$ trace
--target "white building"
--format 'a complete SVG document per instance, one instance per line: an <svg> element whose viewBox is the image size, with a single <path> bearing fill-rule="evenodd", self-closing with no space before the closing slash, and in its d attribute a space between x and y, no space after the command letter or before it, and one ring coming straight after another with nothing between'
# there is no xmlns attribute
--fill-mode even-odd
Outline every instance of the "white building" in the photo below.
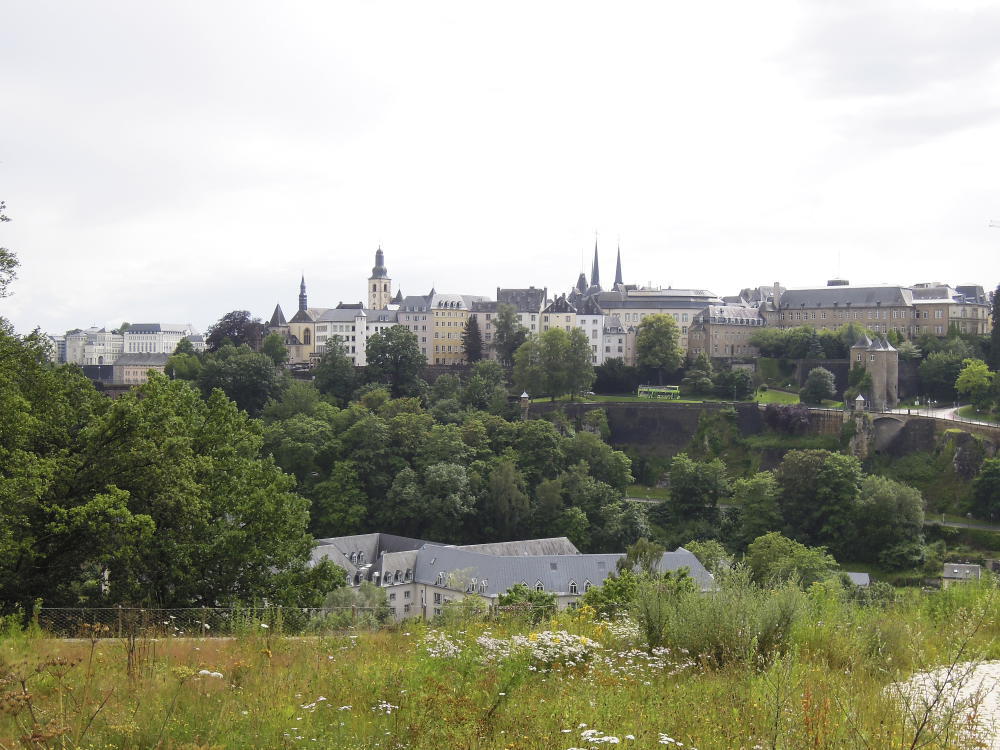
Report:
<svg viewBox="0 0 1000 750"><path fill-rule="evenodd" d="M182 339L188 338L191 342L196 351L204 351L205 345L203 339L190 323L185 324L137 323L130 326L124 333L124 354L172 354Z"/></svg>

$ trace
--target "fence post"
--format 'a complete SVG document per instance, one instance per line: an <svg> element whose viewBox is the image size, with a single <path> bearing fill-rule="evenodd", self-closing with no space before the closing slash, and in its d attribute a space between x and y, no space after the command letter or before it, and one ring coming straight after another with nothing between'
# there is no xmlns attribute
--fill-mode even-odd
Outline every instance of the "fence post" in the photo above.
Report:
<svg viewBox="0 0 1000 750"><path fill-rule="evenodd" d="M357 605L352 604L351 608L352 624L352 625L356 624L357 616Z"/></svg>
<svg viewBox="0 0 1000 750"><path fill-rule="evenodd" d="M119 603L117 606L117 619L118 637L122 637L123 630L122 621L122 607Z"/></svg>

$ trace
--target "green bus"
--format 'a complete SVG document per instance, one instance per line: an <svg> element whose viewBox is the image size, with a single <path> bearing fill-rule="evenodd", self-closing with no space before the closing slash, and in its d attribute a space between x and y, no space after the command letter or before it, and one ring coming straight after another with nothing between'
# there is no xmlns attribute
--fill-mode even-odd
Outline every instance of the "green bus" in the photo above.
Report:
<svg viewBox="0 0 1000 750"><path fill-rule="evenodd" d="M641 398L656 399L669 399L674 400L680 398L680 391L679 386L659 386L643 385L638 387L637 392L637 397Z"/></svg>

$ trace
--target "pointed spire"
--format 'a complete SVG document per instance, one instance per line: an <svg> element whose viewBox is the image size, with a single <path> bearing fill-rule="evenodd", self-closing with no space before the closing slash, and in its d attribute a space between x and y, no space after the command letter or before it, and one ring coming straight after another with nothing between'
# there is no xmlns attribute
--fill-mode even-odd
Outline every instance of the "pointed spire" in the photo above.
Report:
<svg viewBox="0 0 1000 750"><path fill-rule="evenodd" d="M615 286L622 285L623 283L621 263L620 243L618 246L616 267Z"/></svg>
<svg viewBox="0 0 1000 750"><path fill-rule="evenodd" d="M268 325L269 327L274 328L285 326L287 323L279 302L276 306Z"/></svg>
<svg viewBox="0 0 1000 750"><path fill-rule="evenodd" d="M593 265L592 267L590 283L591 287L596 287L600 288L600 281L598 255L598 246L596 238L595 240L595 245Z"/></svg>
<svg viewBox="0 0 1000 750"><path fill-rule="evenodd" d="M304 273L303 273L300 284L299 305L299 311L304 311L308 308L307 301L306 287L304 279Z"/></svg>
<svg viewBox="0 0 1000 750"><path fill-rule="evenodd" d="M383 278L388 278L388 274L385 265L383 251L379 243L379 245L375 255L375 265L372 270L372 274L371 278L375 279L376 278L382 279Z"/></svg>

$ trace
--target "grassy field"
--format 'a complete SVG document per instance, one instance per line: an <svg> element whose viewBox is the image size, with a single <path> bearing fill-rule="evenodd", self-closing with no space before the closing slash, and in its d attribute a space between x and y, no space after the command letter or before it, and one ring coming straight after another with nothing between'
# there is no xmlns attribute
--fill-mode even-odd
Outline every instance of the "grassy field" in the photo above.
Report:
<svg viewBox="0 0 1000 750"><path fill-rule="evenodd" d="M986 421L1000 424L1000 419L995 414L989 413L982 413L976 410L975 406L970 404L959 408L957 414L962 418L982 421Z"/></svg>
<svg viewBox="0 0 1000 750"><path fill-rule="evenodd" d="M759 389L755 395L755 400L761 403L796 404L800 403L799 394L770 388L768 389Z"/></svg>
<svg viewBox="0 0 1000 750"><path fill-rule="evenodd" d="M579 748L618 744L634 748L677 747L716 750L767 748L905 748L913 743L931 750L955 750L976 745L958 739L966 713L934 714L890 685L923 667L997 655L1000 614L993 588L958 587L935 593L908 592L900 602L855 603L827 584L804 593L788 589L770 592L724 590L674 605L664 647L650 651L634 622L596 620L589 610L562 613L548 622L458 620L433 630L416 621L382 631L309 638L285 638L264 630L232 639L62 641L12 632L0 638L0 746L43 748L294 748ZM922 729L906 718L907 708L920 719L932 715ZM949 738L933 732L948 725Z"/></svg>

